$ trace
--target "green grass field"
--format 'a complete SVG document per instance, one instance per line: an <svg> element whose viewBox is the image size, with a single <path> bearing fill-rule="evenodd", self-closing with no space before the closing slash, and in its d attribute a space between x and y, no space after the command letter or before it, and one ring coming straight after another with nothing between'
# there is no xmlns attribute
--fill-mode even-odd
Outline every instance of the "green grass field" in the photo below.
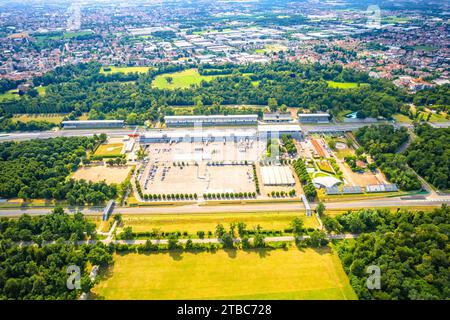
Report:
<svg viewBox="0 0 450 320"><path fill-rule="evenodd" d="M432 114L430 118L429 122L446 122L450 121L450 117L448 120L447 117L447 116L443 114L432 113Z"/></svg>
<svg viewBox="0 0 450 320"><path fill-rule="evenodd" d="M94 154L94 156L107 156L111 157L116 156L120 156L123 147L123 143L115 143L111 144L103 144L99 146L96 150Z"/></svg>
<svg viewBox="0 0 450 320"><path fill-rule="evenodd" d="M369 84L363 83L359 84L359 86L358 85L358 83L354 82L343 82L327 81L328 86L332 88L347 89L359 88L357 87L361 86L366 86Z"/></svg>
<svg viewBox="0 0 450 320"><path fill-rule="evenodd" d="M250 229L258 224L265 229L280 230L289 227L291 221L296 217L300 217L304 222L305 227L310 227L314 228L318 226L317 220L313 217L307 217L296 212L270 212L266 213L222 213L203 215L205 214L174 215L144 216L140 215L132 216L128 215L124 218L127 226L132 226L134 230L151 231L151 228L157 227L169 231L175 231L180 230L194 232L201 230L206 231L214 231L217 224L221 223L227 226L231 223L236 222L245 222Z"/></svg>
<svg viewBox="0 0 450 320"><path fill-rule="evenodd" d="M101 67L100 72L100 73L105 74L124 73L124 74L133 73L147 73L150 67L138 67L140 66L132 67L120 67L110 66L108 67ZM109 68L112 70L105 71L104 68Z"/></svg>
<svg viewBox="0 0 450 320"><path fill-rule="evenodd" d="M197 69L188 69L183 71L174 73L169 73L158 75L153 81L151 85L159 89L170 89L187 88L192 85L196 85L200 84L203 80L210 81L218 76L204 76L200 75ZM172 77L172 83L170 83L165 79L168 77Z"/></svg>
<svg viewBox="0 0 450 320"><path fill-rule="evenodd" d="M137 232L152 231L153 228L160 228L161 231L168 232L178 231L182 232L186 231L190 233L194 234L198 231L214 231L216 226L220 223L227 227L234 222L243 222L247 224L247 229L251 229L259 224L263 229L272 230L282 230L290 227L291 222L296 216L302 219L306 228L318 228L318 223L315 217L307 217L303 214L296 212L267 212L265 213L225 213L203 214L157 215L123 215L123 225L132 227L133 231Z"/></svg>
<svg viewBox="0 0 450 320"><path fill-rule="evenodd" d="M46 87L44 86L38 86L40 87L36 87L36 89L38 92L40 96L45 96L46 94Z"/></svg>
<svg viewBox="0 0 450 320"><path fill-rule="evenodd" d="M320 250L306 249L301 251L296 248L271 250L263 249L246 251L238 250L219 250L214 253L201 252L195 253L182 253L176 252L152 254L135 254L115 255L115 264L92 291L100 298L111 299L357 299L356 295L350 285L337 254L328 247Z"/></svg>
<svg viewBox="0 0 450 320"><path fill-rule="evenodd" d="M402 114L394 114L393 117L396 121L396 122L401 123L411 123L414 121L412 120L407 116Z"/></svg>
<svg viewBox="0 0 450 320"><path fill-rule="evenodd" d="M65 115L66 114L22 114L18 115L15 115L13 118L14 120L24 122L26 123L32 121L45 121L56 124L60 124L63 119L64 119Z"/></svg>
<svg viewBox="0 0 450 320"><path fill-rule="evenodd" d="M18 99L21 97L17 94L18 90L16 89L12 89L14 90L10 90L4 93L0 94L0 101L9 100Z"/></svg>

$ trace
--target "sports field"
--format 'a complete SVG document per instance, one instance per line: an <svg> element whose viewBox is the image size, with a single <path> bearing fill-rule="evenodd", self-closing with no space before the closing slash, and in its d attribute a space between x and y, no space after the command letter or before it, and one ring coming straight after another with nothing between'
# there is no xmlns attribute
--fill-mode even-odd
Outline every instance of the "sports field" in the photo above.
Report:
<svg viewBox="0 0 450 320"><path fill-rule="evenodd" d="M358 83L354 82L343 82L327 81L329 87L333 88L346 89L358 88ZM363 83L361 83L360 86L366 86L369 84Z"/></svg>
<svg viewBox="0 0 450 320"><path fill-rule="evenodd" d="M111 157L120 156L124 145L123 143L111 143L109 144L103 144L99 146L96 150L94 154L94 156L98 156Z"/></svg>
<svg viewBox="0 0 450 320"><path fill-rule="evenodd" d="M118 184L123 182L127 177L131 168L132 167L126 166L116 166L112 167L102 166L82 166L73 174L72 178L76 180L80 180L82 179L87 181L98 182L104 181L109 184L114 183Z"/></svg>
<svg viewBox="0 0 450 320"><path fill-rule="evenodd" d="M302 219L306 228L318 228L318 223L315 217L308 217L298 212L268 212L266 213L235 213L191 214L169 215L165 214L157 215L124 215L123 220L124 226L130 226L136 232L152 231L153 228L159 228L165 232L171 232L176 231L194 233L198 231L214 231L216 226L220 223L227 227L234 222L243 222L247 225L247 229L251 229L259 224L263 229L270 230L282 230L290 227L291 222L296 216Z"/></svg>
<svg viewBox="0 0 450 320"><path fill-rule="evenodd" d="M18 115L15 115L13 118L14 120L24 122L26 123L32 121L45 121L56 124L60 124L66 115L64 114L22 114Z"/></svg>
<svg viewBox="0 0 450 320"><path fill-rule="evenodd" d="M134 67L120 67L111 66L107 67L103 67L100 69L100 73L105 74L124 73L124 74L133 73L146 73L149 69L149 67L136 66ZM104 68L108 68L111 70L106 71L105 72Z"/></svg>
<svg viewBox="0 0 450 320"><path fill-rule="evenodd" d="M212 80L218 76L211 75L213 76L204 76L200 75L197 69L188 69L183 71L174 73L168 73L159 75L152 81L152 86L161 89L170 89L187 88L191 85L196 85L200 84L203 80L208 81ZM167 81L168 76L172 78L171 82Z"/></svg>
<svg viewBox="0 0 450 320"><path fill-rule="evenodd" d="M238 250L219 250L214 253L182 253L136 254L114 255L115 263L100 283L92 289L95 294L106 299L357 299L356 295L350 285L337 254L328 248L317 250L308 248L301 251L296 248L271 250L263 249L246 251Z"/></svg>

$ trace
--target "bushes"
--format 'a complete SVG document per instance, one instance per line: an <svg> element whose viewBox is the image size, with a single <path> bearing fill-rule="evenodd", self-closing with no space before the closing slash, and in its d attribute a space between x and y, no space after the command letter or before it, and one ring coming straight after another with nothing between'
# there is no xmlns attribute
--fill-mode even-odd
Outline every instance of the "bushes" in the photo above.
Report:
<svg viewBox="0 0 450 320"><path fill-rule="evenodd" d="M272 192L267 195L269 196L279 198L290 197L294 197L296 193L295 189L293 189L287 192L283 191L272 191Z"/></svg>

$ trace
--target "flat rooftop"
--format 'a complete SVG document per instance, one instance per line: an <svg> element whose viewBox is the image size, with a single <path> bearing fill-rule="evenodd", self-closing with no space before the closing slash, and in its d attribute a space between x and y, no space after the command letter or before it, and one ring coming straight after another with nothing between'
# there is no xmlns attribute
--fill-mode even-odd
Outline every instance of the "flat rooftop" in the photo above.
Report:
<svg viewBox="0 0 450 320"><path fill-rule="evenodd" d="M258 115L256 114L250 114L248 115L202 115L182 116L166 116L163 118L167 121L168 120L194 120L192 121L199 120L207 120L222 119L220 120L227 119L257 119Z"/></svg>

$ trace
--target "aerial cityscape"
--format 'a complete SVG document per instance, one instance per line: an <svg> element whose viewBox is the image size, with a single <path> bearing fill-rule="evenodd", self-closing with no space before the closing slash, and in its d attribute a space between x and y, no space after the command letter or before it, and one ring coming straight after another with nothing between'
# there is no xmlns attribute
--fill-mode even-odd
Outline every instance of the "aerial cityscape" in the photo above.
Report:
<svg viewBox="0 0 450 320"><path fill-rule="evenodd" d="M397 1L341 0L223 0L219 1L173 0L24 0L0 0L0 300L242 300L240 308L222 311L222 315L276 315L272 300L450 300L450 1L429 0ZM215 308L181 304L173 315L214 316ZM260 300L252 310L248 300Z"/></svg>

